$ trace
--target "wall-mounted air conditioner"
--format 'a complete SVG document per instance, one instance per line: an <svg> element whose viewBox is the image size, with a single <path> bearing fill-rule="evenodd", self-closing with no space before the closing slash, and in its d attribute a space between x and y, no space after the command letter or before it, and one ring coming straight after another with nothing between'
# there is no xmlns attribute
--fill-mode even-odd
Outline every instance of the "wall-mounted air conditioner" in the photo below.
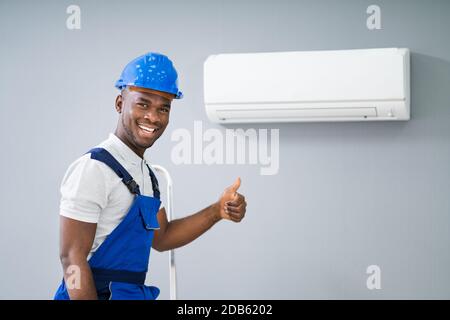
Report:
<svg viewBox="0 0 450 320"><path fill-rule="evenodd" d="M209 56L204 64L204 100L207 115L211 121L220 123L297 122L330 121L365 121L388 120L410 120L410 61L408 49L390 48L382 49L366 49L327 51L221 54Z"/></svg>

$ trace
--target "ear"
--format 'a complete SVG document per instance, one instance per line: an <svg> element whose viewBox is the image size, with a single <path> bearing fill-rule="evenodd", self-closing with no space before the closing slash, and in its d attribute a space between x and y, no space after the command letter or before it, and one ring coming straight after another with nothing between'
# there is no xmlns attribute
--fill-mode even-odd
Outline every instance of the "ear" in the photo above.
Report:
<svg viewBox="0 0 450 320"><path fill-rule="evenodd" d="M123 102L123 98L121 94L119 94L116 98L115 104L115 108L118 113L120 114L122 112Z"/></svg>

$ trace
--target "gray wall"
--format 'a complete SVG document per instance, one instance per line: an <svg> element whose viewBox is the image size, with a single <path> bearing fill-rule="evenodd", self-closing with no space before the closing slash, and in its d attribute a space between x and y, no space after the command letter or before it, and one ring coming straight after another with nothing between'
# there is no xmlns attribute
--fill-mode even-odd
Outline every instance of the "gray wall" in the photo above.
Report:
<svg viewBox="0 0 450 320"><path fill-rule="evenodd" d="M242 223L221 222L195 242L177 251L179 297L185 299L217 298L294 299L319 298L345 299L450 298L449 212L450 164L450 44L448 40L450 1L247 1L38 1L10 1L0 1L0 99L1 103L0 132L2 151L0 159L0 299L50 299L62 276L58 258L58 227L59 185L66 168L74 159L105 138L114 129L117 119L113 104L117 91L112 87L125 62L149 50L166 53L176 64L185 98L173 104L170 124L165 134L148 152L149 159L168 168L175 182L175 213L178 217L193 213L217 200L223 190L239 175L242 179L241 191L248 200L247 216ZM371 48L406 47L412 50L412 120L405 122L271 124L266 125L220 126L208 122L202 104L202 69L205 58L211 54L227 52L252 52ZM169 154L176 143L169 138L176 128L188 128L192 133L194 120L203 121L204 128L257 128L280 128L280 167L278 175L261 176L256 165L174 165ZM154 252L149 282L162 286L161 299L168 298L167 254ZM377 3L382 9L382 30L369 31L366 26L366 7ZM66 9L71 3L81 6L81 30L67 30ZM380 266L382 289L368 291L366 267L373 264Z"/></svg>

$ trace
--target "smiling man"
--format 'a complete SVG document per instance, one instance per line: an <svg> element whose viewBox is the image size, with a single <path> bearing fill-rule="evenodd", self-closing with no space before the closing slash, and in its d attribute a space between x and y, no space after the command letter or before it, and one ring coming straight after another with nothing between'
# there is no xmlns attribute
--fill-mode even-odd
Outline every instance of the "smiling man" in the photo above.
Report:
<svg viewBox="0 0 450 320"><path fill-rule="evenodd" d="M162 135L168 124L173 99L181 99L182 95L178 88L178 75L172 63L166 56L156 53L148 53L131 61L124 69L115 86L121 91L114 104L119 116L117 126L114 134L70 165L61 185L60 222L60 257L64 274L64 278L55 295L55 299L156 299L159 294L159 288L144 285L149 262L150 251L152 247L160 252L184 246L197 238L223 218L240 223L246 212L245 197L237 192L241 182L239 178L223 192L216 202L192 215L168 222L165 210L161 205L158 181L144 155L145 151Z"/></svg>

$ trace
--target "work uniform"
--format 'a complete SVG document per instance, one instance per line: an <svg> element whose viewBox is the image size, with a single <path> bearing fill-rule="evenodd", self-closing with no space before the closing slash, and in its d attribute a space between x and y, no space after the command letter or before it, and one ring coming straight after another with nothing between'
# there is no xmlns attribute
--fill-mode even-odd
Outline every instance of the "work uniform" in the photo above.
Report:
<svg viewBox="0 0 450 320"><path fill-rule="evenodd" d="M98 224L93 245L88 257L99 299L155 299L159 294L159 288L144 285L147 271L154 230L159 229L157 216L161 203L157 179L147 161L136 155L129 147L112 133L109 138L73 163L67 171L61 186L61 197L60 214L69 218ZM55 299L69 299L66 284L63 280L55 295Z"/></svg>

